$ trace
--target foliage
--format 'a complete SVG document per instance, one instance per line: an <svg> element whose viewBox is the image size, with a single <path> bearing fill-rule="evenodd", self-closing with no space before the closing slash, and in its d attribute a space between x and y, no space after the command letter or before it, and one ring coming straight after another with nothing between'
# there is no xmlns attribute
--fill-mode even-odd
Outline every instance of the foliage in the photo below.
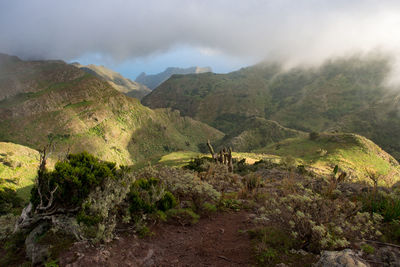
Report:
<svg viewBox="0 0 400 267"><path fill-rule="evenodd" d="M361 249L364 253L369 254L373 254L375 252L375 248L373 246L366 244L362 244L361 247Z"/></svg>
<svg viewBox="0 0 400 267"><path fill-rule="evenodd" d="M255 239L257 244L255 247L256 259L260 265L273 264L277 264L279 260L279 255L288 253L290 249L296 248L298 241L291 236L289 233L277 227L272 226L266 227L249 231L250 238Z"/></svg>
<svg viewBox="0 0 400 267"><path fill-rule="evenodd" d="M167 220L171 223L178 223L183 226L188 225L192 225L198 222L200 216L193 211L193 210L187 208L185 209L171 209L166 212L167 217L168 219Z"/></svg>
<svg viewBox="0 0 400 267"><path fill-rule="evenodd" d="M177 203L175 198L171 192L165 190L165 187L159 179L153 178L145 179L147 178L143 178L137 180L131 185L127 200L129 204L129 210L131 214L137 215L141 215L145 213L154 213L159 210L164 212L176 206Z"/></svg>
<svg viewBox="0 0 400 267"><path fill-rule="evenodd" d="M8 238L4 244L2 244L2 247L5 251L5 255L3 255L0 259L0 266L18 266L22 264L25 260L25 245L26 233L20 232L13 234Z"/></svg>
<svg viewBox="0 0 400 267"><path fill-rule="evenodd" d="M9 188L3 187L0 186L0 215L3 215L11 212L17 208L21 208L22 202L22 198L18 197L15 191L15 190Z"/></svg>
<svg viewBox="0 0 400 267"><path fill-rule="evenodd" d="M13 232L15 227L15 223L16 223L19 217L15 215L11 214L8 214L0 216L0 241L7 239Z"/></svg>
<svg viewBox="0 0 400 267"><path fill-rule="evenodd" d="M258 220L267 222L272 221L282 226L283 230L291 232L292 237L303 242L299 246L310 251L317 252L323 249L336 249L348 246L350 242L357 238L375 238L381 235L379 230L380 224L383 218L378 214L374 213L372 217L366 212L360 212L360 207L355 203L346 198L326 198L322 195L308 188L304 188L302 184L296 184L296 191L287 195L279 197L274 193L260 209L261 216Z"/></svg>
<svg viewBox="0 0 400 267"><path fill-rule="evenodd" d="M106 178L116 179L116 172L115 163L102 161L87 152L83 152L78 154L70 154L65 161L57 162L53 171L45 171L43 174L42 188L40 188L42 194L50 195L50 192L57 187L54 198L58 205L66 207L76 207L81 205L84 200L92 190L101 185ZM35 207L40 204L40 197L36 184L31 192L31 201Z"/></svg>
<svg viewBox="0 0 400 267"><path fill-rule="evenodd" d="M400 196L394 193L386 193L381 191L373 190L372 191L364 193L361 197L363 211L373 213L377 213L381 214L386 222L390 222L396 220L400 220Z"/></svg>
<svg viewBox="0 0 400 267"><path fill-rule="evenodd" d="M212 203L216 203L219 199L221 194L213 188L213 186L197 177L194 173L180 169L176 169L167 167L161 167L157 169L151 168L144 169L137 175L140 177L147 178L156 177L162 181L168 191L169 191L180 201L191 201L195 205L196 209L201 209L203 203L207 202Z"/></svg>
<svg viewBox="0 0 400 267"><path fill-rule="evenodd" d="M207 157L196 157L198 158L193 158L188 164L184 166L184 168L190 170L194 171L199 172L207 171L208 167L208 163L213 161L211 158Z"/></svg>
<svg viewBox="0 0 400 267"><path fill-rule="evenodd" d="M117 223L117 219L120 215L120 206L124 204L130 190L129 186L135 179L130 169L123 167L120 170L116 171L115 176L104 178L101 186L98 186L91 191L82 204L81 208L76 217L80 227L80 230L85 237L95 242L104 241L109 241L114 235L114 230Z"/></svg>

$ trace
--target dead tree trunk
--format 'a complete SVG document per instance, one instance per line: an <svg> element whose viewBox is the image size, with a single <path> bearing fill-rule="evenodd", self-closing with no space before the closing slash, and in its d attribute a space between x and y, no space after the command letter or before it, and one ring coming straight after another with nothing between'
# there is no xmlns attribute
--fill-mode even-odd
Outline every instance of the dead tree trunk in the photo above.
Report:
<svg viewBox="0 0 400 267"><path fill-rule="evenodd" d="M216 153L215 153L213 148L210 142L210 140L208 140L207 143L207 145L209 149L210 153L212 157L216 164L218 161L218 157Z"/></svg>
<svg viewBox="0 0 400 267"><path fill-rule="evenodd" d="M227 148L223 148L219 153L215 153L213 148L210 142L210 140L208 140L207 143L210 153L215 163L218 163L229 166L228 167L228 171L233 172L232 152L232 148L230 146L227 150Z"/></svg>
<svg viewBox="0 0 400 267"><path fill-rule="evenodd" d="M229 172L233 172L233 168L232 155L232 151L231 147L229 147L227 155L227 163Z"/></svg>

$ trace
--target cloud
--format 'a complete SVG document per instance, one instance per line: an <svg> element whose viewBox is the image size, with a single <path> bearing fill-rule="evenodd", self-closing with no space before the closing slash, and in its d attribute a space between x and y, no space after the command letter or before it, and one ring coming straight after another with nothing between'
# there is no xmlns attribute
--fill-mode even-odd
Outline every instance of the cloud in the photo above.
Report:
<svg viewBox="0 0 400 267"><path fill-rule="evenodd" d="M204 54L215 53L246 58L283 60L290 65L302 63L314 64L333 56L338 56L358 52L365 53L377 49L400 54L400 5L398 1L348 0L272 0L268 1L258 0L157 0L136 1L120 0L59 0L2 0L0 4L0 52L17 55L26 59L40 59L59 58L68 60L88 54L100 54L117 61L130 60L163 53L181 45L197 47Z"/></svg>

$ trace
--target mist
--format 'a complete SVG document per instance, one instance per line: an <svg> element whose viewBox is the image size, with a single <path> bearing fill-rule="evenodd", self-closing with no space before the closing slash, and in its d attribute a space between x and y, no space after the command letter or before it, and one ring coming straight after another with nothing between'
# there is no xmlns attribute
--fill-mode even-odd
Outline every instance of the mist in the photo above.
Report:
<svg viewBox="0 0 400 267"><path fill-rule="evenodd" d="M205 54L223 55L255 61L268 60L280 61L289 66L304 64L319 64L329 58L357 53L362 54L377 50L392 54L396 66L400 66L400 16L400 3L396 1L379 1L365 0L345 1L311 0L307 1L295 0L264 1L250 0L207 0L197 1L175 0L162 1L90 0L83 1L75 0L64 1L44 0L6 0L0 2L0 52L19 56L24 59L57 59L70 60L88 54L98 53L116 62L147 58L165 53L181 46L189 46Z"/></svg>

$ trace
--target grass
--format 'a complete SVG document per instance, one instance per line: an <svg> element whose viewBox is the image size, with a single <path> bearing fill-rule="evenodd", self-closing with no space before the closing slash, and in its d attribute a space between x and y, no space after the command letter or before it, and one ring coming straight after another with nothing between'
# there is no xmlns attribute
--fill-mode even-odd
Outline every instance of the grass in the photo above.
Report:
<svg viewBox="0 0 400 267"><path fill-rule="evenodd" d="M305 137L299 138L288 139L273 145L270 145L262 149L255 150L259 153L275 154L280 157L284 158L289 156L294 158L297 164L302 164L309 167L315 172L319 174L330 174L334 166L338 164L342 171L345 171L354 178L364 181L371 182L368 175L368 170L372 170L382 176L379 185L392 185L400 174L400 168L396 160L366 138L353 134L331 134L325 133L315 140L311 140Z"/></svg>
<svg viewBox="0 0 400 267"><path fill-rule="evenodd" d="M39 162L39 153L36 151L27 147L10 143L0 142L0 177L3 182L0 186L5 187L12 188L17 191L18 196L27 201L29 196L30 191L35 179Z"/></svg>

